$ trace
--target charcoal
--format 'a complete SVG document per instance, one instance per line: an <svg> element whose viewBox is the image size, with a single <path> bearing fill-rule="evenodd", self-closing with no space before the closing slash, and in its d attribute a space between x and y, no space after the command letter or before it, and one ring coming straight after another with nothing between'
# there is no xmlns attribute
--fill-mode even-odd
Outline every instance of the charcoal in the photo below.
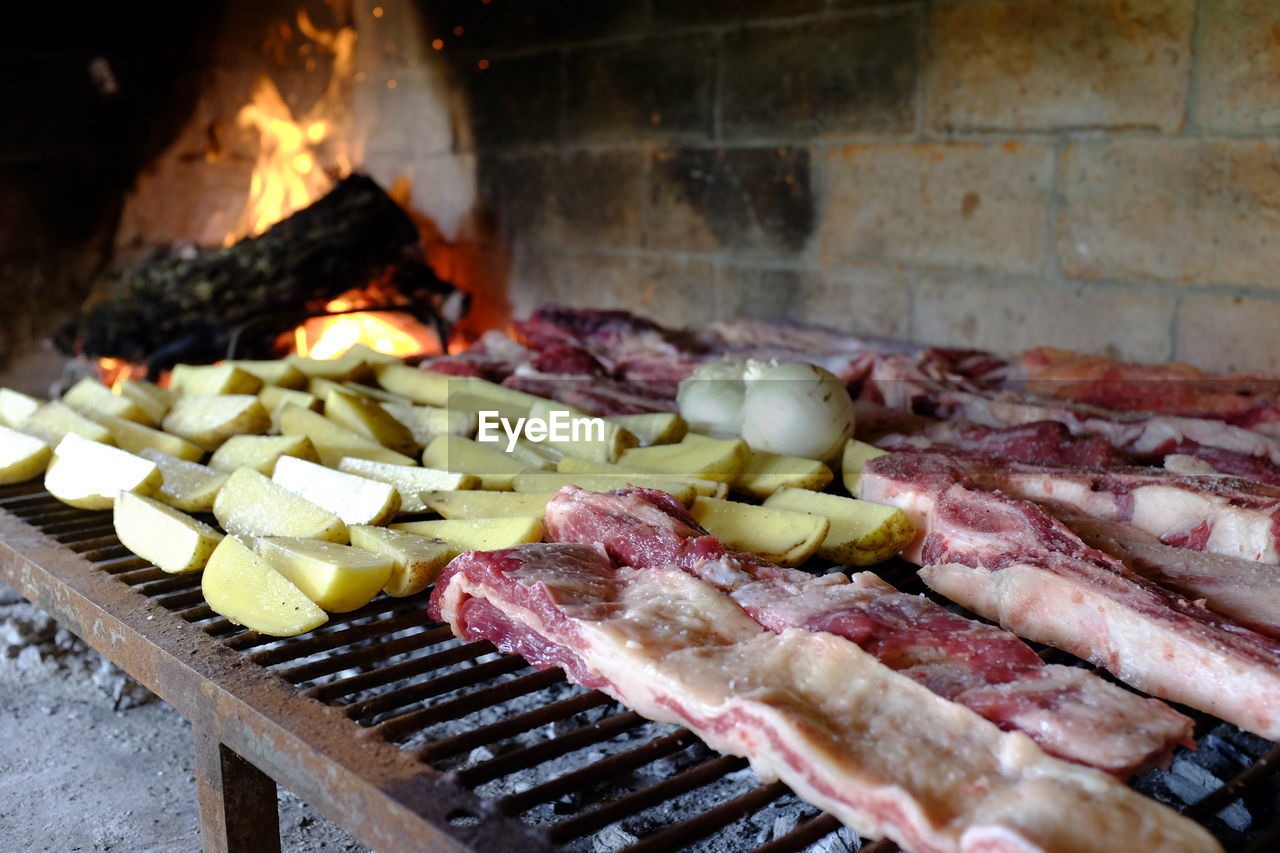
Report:
<svg viewBox="0 0 1280 853"><path fill-rule="evenodd" d="M1259 758L1269 752L1275 747L1275 743L1227 724L1222 724L1212 730L1212 734L1219 736L1231 743L1253 758Z"/></svg>
<svg viewBox="0 0 1280 853"><path fill-rule="evenodd" d="M404 297L408 309L424 318L460 319L467 299L435 275L422 259L418 229L409 216L369 177L356 174L339 181L327 195L257 235L224 247L165 252L124 275L115 288L116 297L92 304L58 340L71 353L94 357L112 357L147 364L153 374L181 360L210 360L223 357L272 357L276 338L310 316L322 313L325 304L343 292L380 282Z"/></svg>
<svg viewBox="0 0 1280 853"><path fill-rule="evenodd" d="M1253 815L1242 800L1235 800L1215 816L1232 829L1242 833L1251 827L1253 821Z"/></svg>
<svg viewBox="0 0 1280 853"><path fill-rule="evenodd" d="M1187 758L1186 754L1180 754L1174 758L1167 780L1168 787L1186 803L1194 803L1221 787L1224 782L1208 770Z"/></svg>

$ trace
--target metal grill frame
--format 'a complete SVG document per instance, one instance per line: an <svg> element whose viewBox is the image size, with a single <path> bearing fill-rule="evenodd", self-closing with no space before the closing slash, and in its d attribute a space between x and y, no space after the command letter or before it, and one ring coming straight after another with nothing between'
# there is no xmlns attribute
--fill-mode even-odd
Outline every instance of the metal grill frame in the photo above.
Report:
<svg viewBox="0 0 1280 853"><path fill-rule="evenodd" d="M582 765L521 792L486 799L471 788L519 768L528 768L644 724L640 716L623 708L562 735L445 774L428 762L612 703L600 693L583 692L415 748L396 744L401 735L565 681L560 670L539 671L483 642L458 645L302 689L297 684L345 672L352 661L377 662L403 652L422 651L452 637L447 628L425 619L425 598L379 598L355 613L336 615L319 631L282 641L235 626L206 607L197 575L169 575L127 551L115 537L110 514L66 508L36 483L0 487L0 578L178 710L192 725L204 850L232 853L280 850L275 784L283 785L365 844L384 853L400 851L495 851L521 844L528 853L549 850L747 766L744 759L714 755L650 786L602 801L550 826L534 827L519 818L528 808L655 761L698 743L690 732L678 730ZM665 853L703 837L790 793L781 783L762 784L639 840L626 853ZM1280 746L1276 746L1182 812L1201 821L1230 805L1249 789L1280 772ZM835 819L820 813L753 852L794 853L841 828ZM1259 853L1280 848L1279 802L1267 821L1240 850ZM336 699L467 661L475 665L341 705ZM904 564L888 579L914 592L914 568ZM359 649L346 646L422 626L424 630ZM889 853L898 849L891 841L864 842L861 851ZM1216 721L1194 711L1198 740ZM1045 659L1065 663L1070 656L1044 648ZM415 704L444 694L450 697L415 709ZM512 678L491 684L485 680L505 674Z"/></svg>

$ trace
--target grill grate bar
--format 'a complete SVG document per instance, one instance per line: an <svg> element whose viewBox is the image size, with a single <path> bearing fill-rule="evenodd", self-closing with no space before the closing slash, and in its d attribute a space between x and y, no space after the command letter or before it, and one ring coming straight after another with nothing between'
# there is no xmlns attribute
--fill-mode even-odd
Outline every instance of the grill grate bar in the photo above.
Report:
<svg viewBox="0 0 1280 853"><path fill-rule="evenodd" d="M167 577L167 573L148 562L144 561L141 568L115 573L118 580L127 585L134 586L160 580Z"/></svg>
<svg viewBox="0 0 1280 853"><path fill-rule="evenodd" d="M420 614L413 611L406 611L380 621L353 626L337 631L312 635L274 648L253 652L249 656L252 661L263 666L271 666L312 655L320 652L333 650L356 642L407 629L421 624ZM446 629L439 642L452 638L452 634Z"/></svg>
<svg viewBox="0 0 1280 853"><path fill-rule="evenodd" d="M85 551L80 555L90 563L95 563L133 555L131 551L117 541L113 535L110 539L115 543L107 546Z"/></svg>
<svg viewBox="0 0 1280 853"><path fill-rule="evenodd" d="M106 561L97 565L96 568L108 574L119 575L139 569L152 567L151 563L143 558L133 556L126 558Z"/></svg>
<svg viewBox="0 0 1280 853"><path fill-rule="evenodd" d="M15 496L0 498L0 507L1 507L22 517L33 514L43 507L54 509L67 506L51 495L42 492L42 486L37 486L36 489L21 492ZM42 493L32 494L39 488Z"/></svg>
<svg viewBox="0 0 1280 853"><path fill-rule="evenodd" d="M423 688L431 682L412 684L347 706L347 714L354 719L367 717L401 708L420 700ZM490 698L485 701L477 701L475 709L504 702L528 692L533 692L546 686L540 683L546 679L538 679L540 685L521 692L515 692L522 680L507 682L477 692L483 692ZM556 670L550 683L559 683L564 680L563 674ZM535 678L536 673L522 678Z"/></svg>
<svg viewBox="0 0 1280 853"><path fill-rule="evenodd" d="M83 528L85 511L75 508L65 506L58 509L51 509L46 512L30 516L24 519L28 524L38 527L47 535L54 535L72 530L78 530Z"/></svg>
<svg viewBox="0 0 1280 853"><path fill-rule="evenodd" d="M484 687L427 708L419 709L383 720L374 727L388 739L401 739L406 734L445 720L456 719L478 710L493 707L564 681L563 673L558 670L538 670L520 677ZM521 659L504 657L459 672L473 673L482 667L489 667L499 675L509 674L529 666ZM407 688L413 690L412 701L417 701L439 695L438 683L449 675ZM348 713L353 719L370 717L374 714L367 709L354 713L349 708ZM401 701L395 707L401 707L409 702Z"/></svg>
<svg viewBox="0 0 1280 853"><path fill-rule="evenodd" d="M152 597L153 602L170 610L181 610L205 602L202 588L195 588L173 594L156 596Z"/></svg>
<svg viewBox="0 0 1280 853"><path fill-rule="evenodd" d="M636 769L686 748L698 742L698 737L686 730L680 730L651 740L640 746L605 758L521 792L511 794L501 799L497 806L506 813L514 815L527 810L540 803L547 802L568 793Z"/></svg>
<svg viewBox="0 0 1280 853"><path fill-rule="evenodd" d="M436 670L440 668L478 658L496 651L486 640L474 643L456 646L423 657L405 661L310 688L307 694L321 701L331 702L340 697Z"/></svg>
<svg viewBox="0 0 1280 853"><path fill-rule="evenodd" d="M615 736L645 723L645 719L632 711L624 711L590 724L551 740L542 742L507 753L458 772L459 779L468 787L473 787L516 771L530 768L549 760Z"/></svg>
<svg viewBox="0 0 1280 853"><path fill-rule="evenodd" d="M736 797L684 821L646 837L624 849L626 853L654 853L680 848L695 840L702 838L735 821L751 814L777 799L789 793L789 788L781 782L772 782L752 789Z"/></svg>
<svg viewBox="0 0 1280 853"><path fill-rule="evenodd" d="M1280 762L1280 745L1277 745L1260 758L1256 760L1238 774L1226 782L1219 788L1187 807L1183 812L1186 816L1201 821L1216 813L1244 794L1252 784L1262 781L1264 776Z"/></svg>
<svg viewBox="0 0 1280 853"><path fill-rule="evenodd" d="M201 621L218 615L207 605L202 605L185 610L177 611L178 616L188 622L192 623Z"/></svg>
<svg viewBox="0 0 1280 853"><path fill-rule="evenodd" d="M135 587L137 591L150 597L179 590L199 589L200 585L200 574L196 571L186 573L166 573L164 577L149 582L145 582Z"/></svg>
<svg viewBox="0 0 1280 853"><path fill-rule="evenodd" d="M837 819L828 814L823 813L803 822L786 834L754 849L751 853L792 853L803 850L822 838L840 829L842 825ZM864 846L863 851L870 849Z"/></svg>
<svg viewBox="0 0 1280 853"><path fill-rule="evenodd" d="M53 537L62 544L71 545L88 540L108 538L114 540L115 536L114 522L109 521L88 526L84 526L83 522L78 519L73 521L41 528L44 533Z"/></svg>
<svg viewBox="0 0 1280 853"><path fill-rule="evenodd" d="M96 551L113 547L122 548L117 537L112 533L108 535L104 535L64 544L71 550L83 556L91 562L95 561L89 554Z"/></svg>
<svg viewBox="0 0 1280 853"><path fill-rule="evenodd" d="M747 760L733 756L718 756L708 760L643 789L602 804L591 810L551 826L549 834L554 843L563 843L592 833L624 817L641 812L657 804L709 783L718 778L747 766Z"/></svg>
<svg viewBox="0 0 1280 853"><path fill-rule="evenodd" d="M303 638L293 638L290 642L301 642L314 636L324 636L343 625L347 625L362 619L381 615L399 610L406 605L406 599L388 598L376 598L372 603L358 610L343 614L331 614L329 620L322 628ZM261 634L253 631L247 631L224 642L228 647L238 651L245 651L251 648L280 641L280 638Z"/></svg>
<svg viewBox="0 0 1280 853"><path fill-rule="evenodd" d="M425 682L421 686L423 700L468 687L473 687L491 679L516 672L529 666L521 659L512 657L503 657L453 672ZM394 741L411 732L424 727L423 720L430 720L437 715L436 708L443 707L446 703L384 720L369 729L386 740Z"/></svg>
<svg viewBox="0 0 1280 853"><path fill-rule="evenodd" d="M479 746L495 742L612 702L611 698L599 692L593 691L572 696L521 714L450 737L435 741L421 748L416 755L418 759L429 764L442 758L459 754Z"/></svg>
<svg viewBox="0 0 1280 853"><path fill-rule="evenodd" d="M277 671L286 679L295 684L334 674L347 669L372 665L387 658L439 644L432 631L423 631L414 634L327 656L321 659L300 664Z"/></svg>

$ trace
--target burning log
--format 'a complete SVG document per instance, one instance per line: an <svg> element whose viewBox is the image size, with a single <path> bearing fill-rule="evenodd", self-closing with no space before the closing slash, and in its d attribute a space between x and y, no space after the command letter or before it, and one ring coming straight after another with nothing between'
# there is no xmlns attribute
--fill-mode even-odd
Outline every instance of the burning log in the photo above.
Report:
<svg viewBox="0 0 1280 853"><path fill-rule="evenodd" d="M241 240L230 247L176 251L154 259L122 277L115 298L93 304L64 334L64 348L86 356L117 358L146 364L152 376L180 361L211 361L226 357L231 346L236 357L271 357L278 337L311 316L324 313L324 305L342 293L375 284L394 298L374 307L406 311L434 328L444 344L449 326L467 310L467 297L436 276L423 260L417 227L404 211L368 176L352 175L338 182L328 194L257 236Z"/></svg>

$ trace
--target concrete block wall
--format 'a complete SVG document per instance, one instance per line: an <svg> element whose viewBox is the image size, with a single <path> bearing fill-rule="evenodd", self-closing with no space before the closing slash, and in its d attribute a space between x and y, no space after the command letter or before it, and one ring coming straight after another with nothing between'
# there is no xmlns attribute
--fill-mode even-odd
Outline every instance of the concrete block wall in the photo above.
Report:
<svg viewBox="0 0 1280 853"><path fill-rule="evenodd" d="M1280 370L1280 3L1267 0L623 0L448 0L427 5L432 30L468 99L469 130L456 144L476 158L479 191L494 226L472 236L510 253L516 311L547 301L629 307L683 325L742 315L793 317L868 332L1007 351L1046 343L1139 360L1181 359L1216 369Z"/></svg>

